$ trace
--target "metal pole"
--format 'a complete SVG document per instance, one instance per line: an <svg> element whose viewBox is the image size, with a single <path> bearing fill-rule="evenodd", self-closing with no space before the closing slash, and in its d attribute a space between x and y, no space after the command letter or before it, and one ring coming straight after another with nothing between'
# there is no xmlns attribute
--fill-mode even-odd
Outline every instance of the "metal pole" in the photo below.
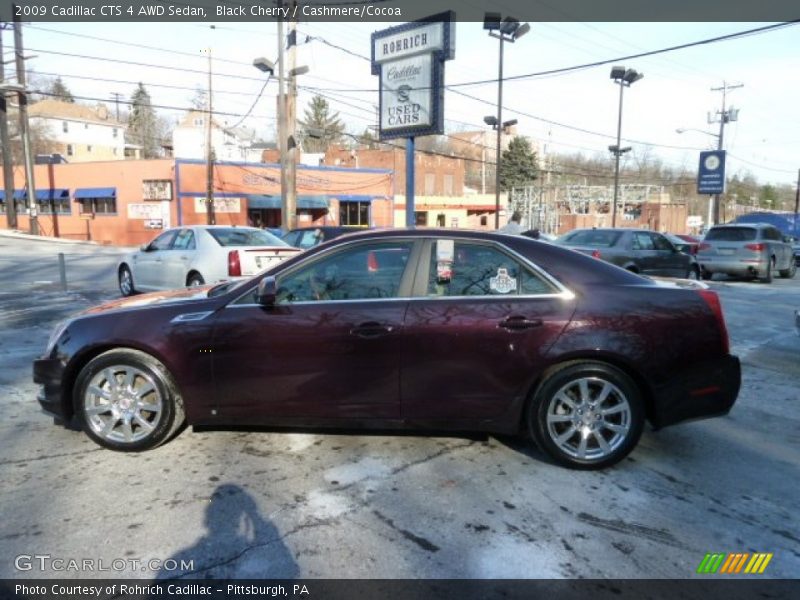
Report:
<svg viewBox="0 0 800 600"><path fill-rule="evenodd" d="M281 213L282 229L287 230L292 229L292 219L289 212L294 208L289 205L288 198L288 189L286 175L286 158L287 136L286 109L284 54L284 45L283 22L279 18L277 22L278 32L278 85L279 89L278 100L278 146L280 165L281 199ZM279 2L279 7L282 7L282 2Z"/></svg>
<svg viewBox="0 0 800 600"><path fill-rule="evenodd" d="M502 117L502 109L503 67L504 38L499 37L500 43L499 47L498 92L497 119L496 127L497 131L496 138L495 179L495 230L500 228L500 177L501 155Z"/></svg>
<svg viewBox="0 0 800 600"><path fill-rule="evenodd" d="M61 288L63 291L67 291L66 267L65 264L65 257L64 253L58 252L59 271Z"/></svg>
<svg viewBox="0 0 800 600"><path fill-rule="evenodd" d="M615 168L614 189L612 211L612 219L611 226L616 228L616 217L619 186L619 169L621 150L621 127L623 107L623 97L624 85L623 80L619 80L618 83L620 87L617 136L617 142L615 154Z"/></svg>
<svg viewBox="0 0 800 600"><path fill-rule="evenodd" d="M207 224L211 225L215 225L215 215L214 198L213 181L214 151L212 143L213 123L212 82L212 50L208 47L208 103L207 126L206 155L207 162L206 167L206 173L207 195L206 199L207 217Z"/></svg>
<svg viewBox="0 0 800 600"><path fill-rule="evenodd" d="M794 236L797 237L800 233L800 223L798 220L798 212L800 212L800 168L798 171L798 179L797 183L795 200L794 215Z"/></svg>
<svg viewBox="0 0 800 600"><path fill-rule="evenodd" d="M27 91L19 91L19 109L20 135L22 140L27 188L27 200L29 208L30 233L37 236L39 232L35 191L34 171L30 139L27 105ZM18 84L25 90L26 82L23 54L22 25L14 9L14 28L15 58Z"/></svg>
<svg viewBox="0 0 800 600"><path fill-rule="evenodd" d="M414 227L416 223L415 214L415 162L414 158L415 154L415 137L407 137L406 150L406 227Z"/></svg>
<svg viewBox="0 0 800 600"><path fill-rule="evenodd" d="M724 82L722 92L722 109L720 121L720 131L718 139L718 149L720 152L723 148L724 128L727 118L726 111L726 98L727 84ZM719 223L720 209L720 194L715 194L713 197L713 219L712 224L715 225Z"/></svg>
<svg viewBox="0 0 800 600"><path fill-rule="evenodd" d="M297 156L298 150L296 140L296 108L297 92L296 77L293 73L296 67L296 20L290 20L288 24L287 38L288 60L288 70L289 76L286 103L286 142L287 146L286 157L286 172L287 194L286 203L290 228L297 228L297 209L296 182ZM296 1L292 0L291 5L296 9Z"/></svg>
<svg viewBox="0 0 800 600"><path fill-rule="evenodd" d="M7 105L5 93L0 93L0 144L2 145L3 157L3 179L5 198L7 221L7 228L12 229L17 229L16 207L13 195L14 189L13 166L13 158L8 134ZM4 61L0 59L0 81L4 81L5 77L5 72ZM3 56L3 50L2 33L4 24L0 24L0 56Z"/></svg>

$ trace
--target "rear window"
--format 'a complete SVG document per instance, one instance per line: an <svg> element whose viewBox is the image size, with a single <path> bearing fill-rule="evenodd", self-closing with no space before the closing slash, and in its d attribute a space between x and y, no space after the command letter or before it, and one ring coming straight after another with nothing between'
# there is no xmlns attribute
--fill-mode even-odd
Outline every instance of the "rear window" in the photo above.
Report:
<svg viewBox="0 0 800 600"><path fill-rule="evenodd" d="M723 228L712 228L705 236L704 241L715 241L738 242L751 241L756 239L757 231L755 228L747 227L725 227Z"/></svg>
<svg viewBox="0 0 800 600"><path fill-rule="evenodd" d="M223 247L234 246L290 246L286 242L266 231L257 229L232 228L215 228L206 230L213 239Z"/></svg>
<svg viewBox="0 0 800 600"><path fill-rule="evenodd" d="M572 246L584 246L607 247L614 246L622 234L622 232L614 231L592 230L582 230L566 234L557 240L557 243Z"/></svg>

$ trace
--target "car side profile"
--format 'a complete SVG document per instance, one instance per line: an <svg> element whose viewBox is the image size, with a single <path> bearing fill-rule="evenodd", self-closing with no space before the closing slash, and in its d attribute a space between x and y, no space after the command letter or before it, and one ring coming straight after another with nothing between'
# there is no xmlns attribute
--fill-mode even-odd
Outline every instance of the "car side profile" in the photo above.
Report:
<svg viewBox="0 0 800 600"><path fill-rule="evenodd" d="M199 225L166 229L152 241L124 258L119 264L117 269L119 288L123 296L128 296L140 291L168 290L251 276L300 252L266 231L252 227Z"/></svg>
<svg viewBox="0 0 800 600"><path fill-rule="evenodd" d="M137 451L155 447L170 439L184 423L197 426L248 426L475 431L529 436L554 461L572 468L593 469L614 465L634 449L647 421L656 429L687 420L727 414L736 400L740 384L740 362L731 352L718 294L702 286L690 288L644 278L574 251L523 237L469 231L397 229L365 232L339 238L275 265L252 279L117 300L82 312L56 327L41 358L33 364L34 381L41 385L39 404L62 423L76 422L97 444L114 450Z"/></svg>
<svg viewBox="0 0 800 600"><path fill-rule="evenodd" d="M568 232L557 239L555 243L595 257L635 273L643 275L699 279L699 269L693 257L687 252L683 252L664 235L650 230L619 228L594 228L590 229L578 229Z"/></svg>
<svg viewBox="0 0 800 600"><path fill-rule="evenodd" d="M719 273L741 277L757 278L764 283L771 283L776 272L783 278L794 278L797 266L792 247L777 228L768 224L739 224L715 225L708 231L698 249L697 256L703 279L710 279L714 273Z"/></svg>

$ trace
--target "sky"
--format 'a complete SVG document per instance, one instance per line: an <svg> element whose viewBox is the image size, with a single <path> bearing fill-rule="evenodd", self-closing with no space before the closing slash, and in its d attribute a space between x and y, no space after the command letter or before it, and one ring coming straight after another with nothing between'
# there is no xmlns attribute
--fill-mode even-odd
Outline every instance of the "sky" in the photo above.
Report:
<svg viewBox="0 0 800 600"><path fill-rule="evenodd" d="M725 126L725 149L729 152L727 174L750 172L762 183L795 185L800 167L800 120L796 109L800 95L800 24L760 34L646 57L617 61L646 75L624 93L622 141L640 156L647 152L676 169L696 169L699 151L716 147L719 124L708 125L706 113L719 111L723 97L710 89L727 83L744 85L728 93L728 105L740 110L738 121ZM104 101L113 109L112 92L129 98L139 80L149 91L160 113L175 123L198 87L206 88L208 63L204 48L212 48L214 109L228 125L243 124L269 139L274 139L277 81L271 80L259 98L265 77L251 65L255 57L277 58L277 24L259 22L203 23L35 23L24 26L24 41L29 67L46 76L60 75L74 95ZM567 73L505 82L503 120L517 118L520 133L536 139L541 151L609 158L608 145L615 143L620 88L609 79L609 64ZM769 23L531 23L531 31L505 50L505 76L521 75L622 57L761 27ZM364 57L370 55L370 34L392 23L298 23L298 65L308 65L309 72L299 78L299 117L316 88L322 91L353 134L374 123L378 81ZM483 31L481 23L457 23L455 58L446 64L445 84L497 79L498 42ZM457 88L483 101L470 99L448 90L445 94L445 118L448 131L483 129L483 116L495 113L497 82ZM320 38L345 50L336 49L314 38ZM6 53L12 39L5 35Z"/></svg>

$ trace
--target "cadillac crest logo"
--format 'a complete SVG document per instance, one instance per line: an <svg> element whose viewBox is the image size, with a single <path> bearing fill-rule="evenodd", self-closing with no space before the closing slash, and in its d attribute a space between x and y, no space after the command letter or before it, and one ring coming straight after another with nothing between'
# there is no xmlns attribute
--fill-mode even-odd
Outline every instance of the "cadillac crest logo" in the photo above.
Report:
<svg viewBox="0 0 800 600"><path fill-rule="evenodd" d="M513 291L516 291L517 287L517 280L509 275L506 268L499 268L496 276L490 278L490 288L491 290L501 294L506 294Z"/></svg>

